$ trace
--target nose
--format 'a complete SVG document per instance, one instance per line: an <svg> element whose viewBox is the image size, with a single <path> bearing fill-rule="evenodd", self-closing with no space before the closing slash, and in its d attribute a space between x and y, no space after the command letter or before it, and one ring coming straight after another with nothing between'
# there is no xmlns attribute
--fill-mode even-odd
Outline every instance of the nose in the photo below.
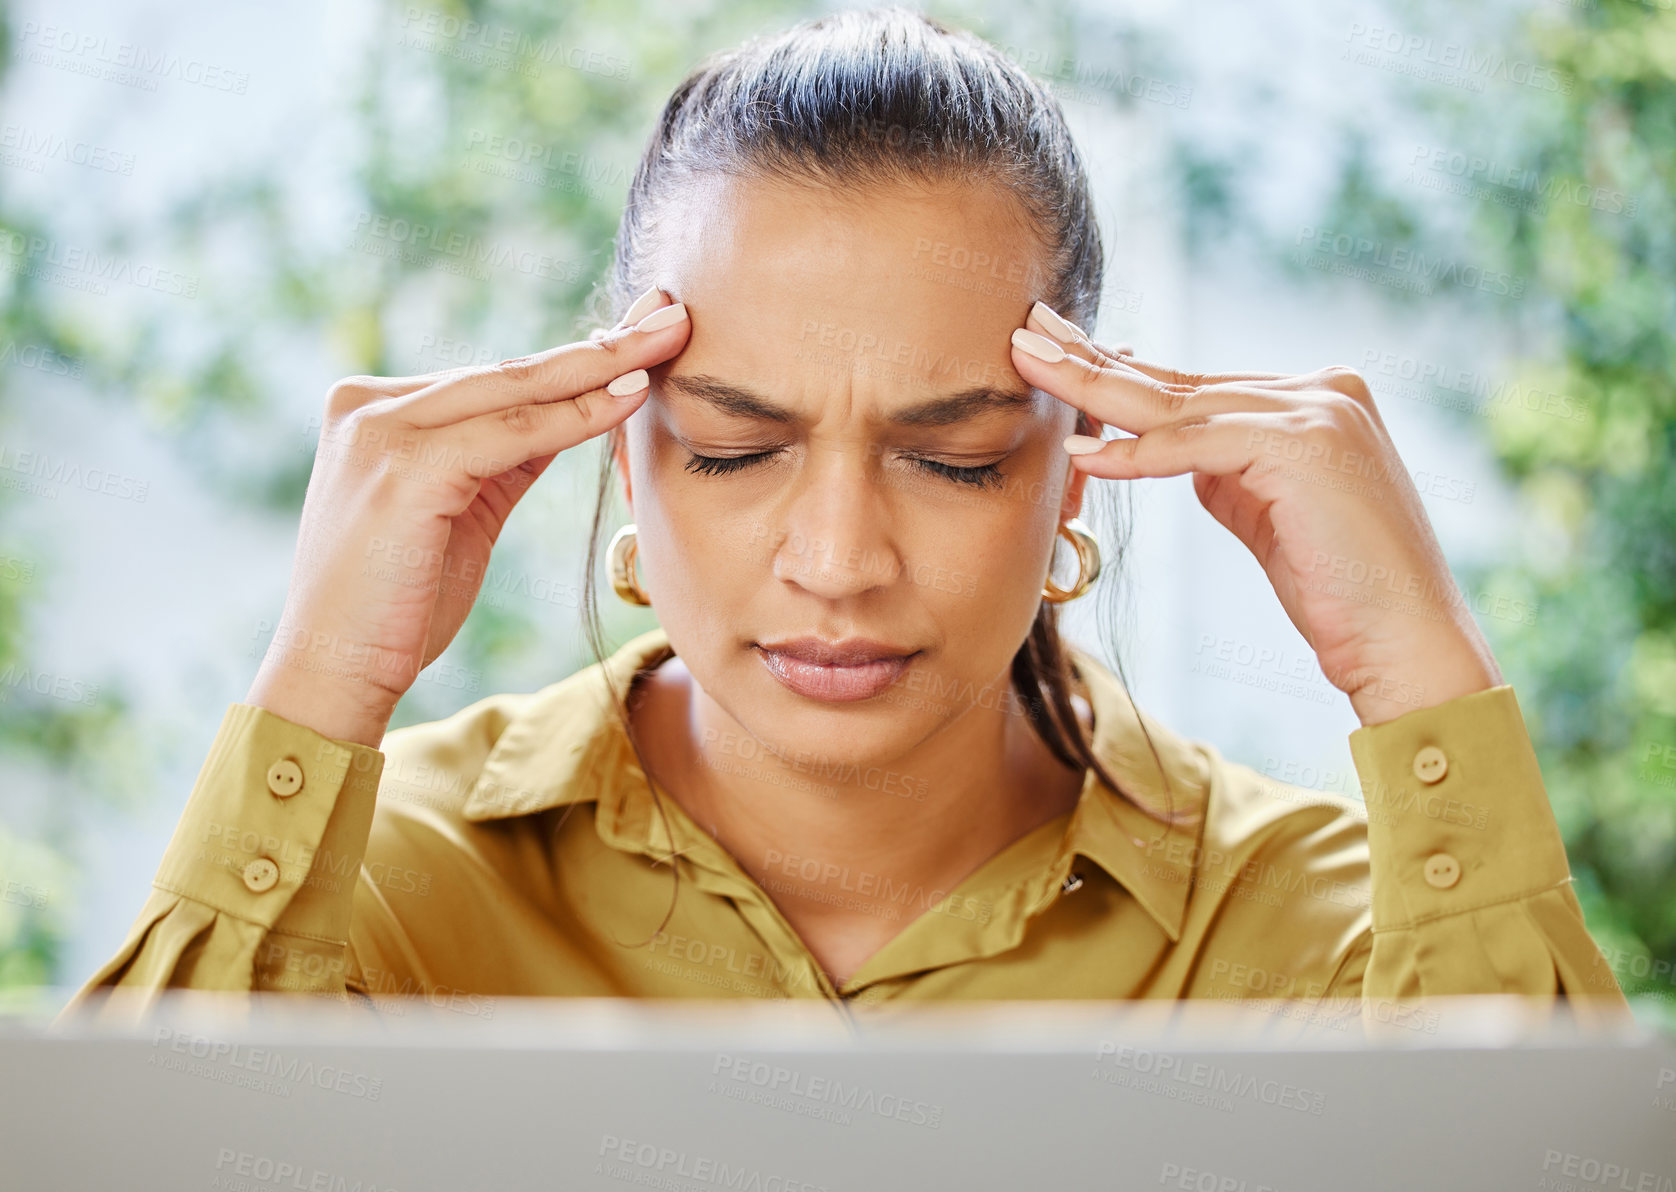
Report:
<svg viewBox="0 0 1676 1192"><path fill-rule="evenodd" d="M772 531L772 573L777 580L826 600L847 599L890 586L902 571L903 562L893 542L886 503L872 468L875 457L863 444L812 448L799 477L790 485Z"/></svg>

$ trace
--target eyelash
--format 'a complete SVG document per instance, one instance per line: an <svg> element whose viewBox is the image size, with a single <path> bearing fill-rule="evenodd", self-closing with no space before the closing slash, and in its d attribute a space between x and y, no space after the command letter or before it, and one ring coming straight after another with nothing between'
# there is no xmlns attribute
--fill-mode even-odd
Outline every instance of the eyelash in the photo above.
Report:
<svg viewBox="0 0 1676 1192"><path fill-rule="evenodd" d="M1002 478L998 464L994 463L972 467L961 467L921 457L908 457L911 462L932 473L950 481L986 489L999 487ZM692 454L685 466L689 472L702 475L723 475L739 471L764 461L777 452L767 451L737 456L715 457Z"/></svg>

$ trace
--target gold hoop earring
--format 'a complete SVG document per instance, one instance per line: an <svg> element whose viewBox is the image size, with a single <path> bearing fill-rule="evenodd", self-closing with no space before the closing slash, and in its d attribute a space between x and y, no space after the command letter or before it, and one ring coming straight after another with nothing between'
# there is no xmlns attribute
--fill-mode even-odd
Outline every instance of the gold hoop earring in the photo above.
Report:
<svg viewBox="0 0 1676 1192"><path fill-rule="evenodd" d="M1080 518L1072 518L1058 527L1057 534L1071 542L1078 556L1079 570L1077 580L1070 589L1061 589L1054 584L1050 575L1042 590L1043 600L1053 603L1063 603L1080 597L1090 589L1100 573L1102 563L1098 542Z"/></svg>
<svg viewBox="0 0 1676 1192"><path fill-rule="evenodd" d="M639 583L635 574L637 551L636 525L628 522L613 535L608 550L609 573L613 589L619 598L630 604L648 606L652 600Z"/></svg>

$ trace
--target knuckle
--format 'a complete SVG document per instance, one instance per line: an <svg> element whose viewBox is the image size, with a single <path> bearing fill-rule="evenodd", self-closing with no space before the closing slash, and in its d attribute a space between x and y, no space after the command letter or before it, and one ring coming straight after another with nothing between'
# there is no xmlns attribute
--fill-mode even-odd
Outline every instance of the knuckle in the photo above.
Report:
<svg viewBox="0 0 1676 1192"><path fill-rule="evenodd" d="M1370 389L1360 371L1348 365L1332 365L1322 370L1323 382L1326 388L1355 400L1359 404L1371 404L1372 398Z"/></svg>
<svg viewBox="0 0 1676 1192"><path fill-rule="evenodd" d="M368 405L352 407L333 419L329 434L331 443L344 447L364 449L380 445L384 437L377 428L377 416ZM323 431L323 437L329 432Z"/></svg>
<svg viewBox="0 0 1676 1192"><path fill-rule="evenodd" d="M1324 420L1338 437L1362 438L1377 429L1377 416L1370 401L1364 402L1349 394L1339 394L1327 407L1324 413Z"/></svg>
<svg viewBox="0 0 1676 1192"><path fill-rule="evenodd" d="M501 379L514 383L523 383L536 379L540 371L540 363L532 357L524 356L501 361L491 367L488 374L494 378Z"/></svg>
<svg viewBox="0 0 1676 1192"><path fill-rule="evenodd" d="M573 412L577 419L585 425L591 425L600 411L600 399L592 393L583 393L572 400Z"/></svg>
<svg viewBox="0 0 1676 1192"><path fill-rule="evenodd" d="M365 375L356 375L337 380L327 391L325 401L326 412L335 417L342 417L359 408L377 395L374 386L376 379Z"/></svg>
<svg viewBox="0 0 1676 1192"><path fill-rule="evenodd" d="M1162 412L1171 417L1179 416L1186 407L1194 392L1192 388L1178 384L1171 384L1158 391L1158 402Z"/></svg>
<svg viewBox="0 0 1676 1192"><path fill-rule="evenodd" d="M1343 424L1331 409L1300 414L1295 423L1293 437L1301 441L1327 445L1341 438L1343 433Z"/></svg>
<svg viewBox="0 0 1676 1192"><path fill-rule="evenodd" d="M541 415L536 406L526 404L515 404L502 411L501 418L507 429L518 434L528 434L534 432L541 424Z"/></svg>

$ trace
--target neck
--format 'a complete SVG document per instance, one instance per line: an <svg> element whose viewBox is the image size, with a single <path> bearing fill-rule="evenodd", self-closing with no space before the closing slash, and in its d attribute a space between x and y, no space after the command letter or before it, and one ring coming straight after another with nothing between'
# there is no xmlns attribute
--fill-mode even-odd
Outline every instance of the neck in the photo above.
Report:
<svg viewBox="0 0 1676 1192"><path fill-rule="evenodd" d="M1002 708L974 707L890 765L838 764L789 753L778 756L759 745L696 684L677 656L648 676L646 697L632 711L636 731L658 784L758 882L837 986L919 914L1012 842L1075 807L1084 776L1056 759L1022 716ZM749 757L741 747L719 748L718 742L750 742ZM925 891L924 897L904 902L903 891Z"/></svg>

